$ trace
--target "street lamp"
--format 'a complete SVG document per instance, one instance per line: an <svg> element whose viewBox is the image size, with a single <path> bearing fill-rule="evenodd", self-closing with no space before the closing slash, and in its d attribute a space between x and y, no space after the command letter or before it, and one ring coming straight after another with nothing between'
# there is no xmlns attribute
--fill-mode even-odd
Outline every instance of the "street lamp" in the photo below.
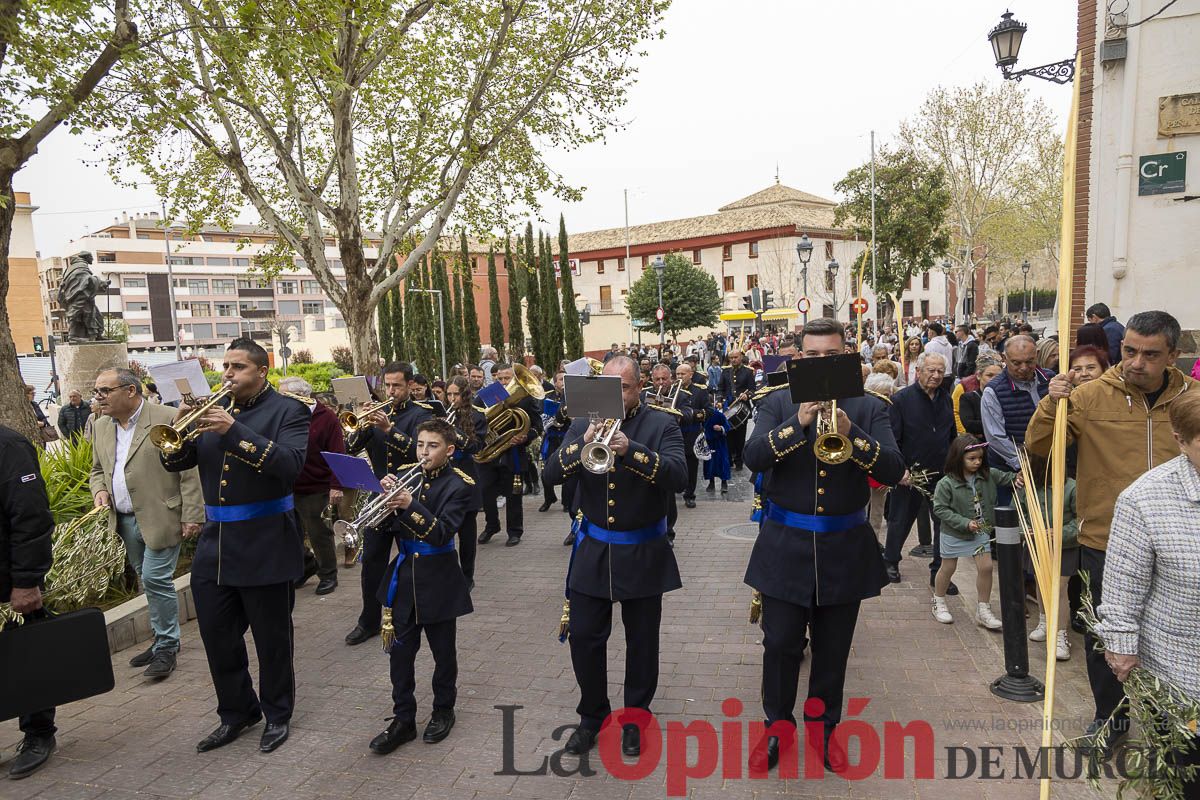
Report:
<svg viewBox="0 0 1200 800"><path fill-rule="evenodd" d="M837 316L838 306L836 296L836 277L840 266L836 258L832 258L827 264L827 269L830 279L830 286L832 305L834 310L833 315L835 320Z"/></svg>
<svg viewBox="0 0 1200 800"><path fill-rule="evenodd" d="M1019 52L1027 26L1013 18L1012 13L1006 10L1001 21L987 35L992 46L996 64L1005 79L1020 81L1025 76L1033 76L1061 84L1069 83L1073 80L1075 71L1075 58L1015 72L1011 69L1017 63Z"/></svg>
<svg viewBox="0 0 1200 800"><path fill-rule="evenodd" d="M944 259L941 265L941 269L945 275L944 288L944 311L948 324L951 319L949 303L949 293L950 273L952 269L952 265L949 259Z"/></svg>
<svg viewBox="0 0 1200 800"><path fill-rule="evenodd" d="M807 234L803 234L796 246L796 251L803 270L803 297L808 305L807 271L808 265L812 255L813 245ZM808 319L808 313L806 309L803 313L803 320L806 325Z"/></svg>
<svg viewBox="0 0 1200 800"><path fill-rule="evenodd" d="M1027 258L1021 263L1021 270L1023 274L1022 312L1023 320L1028 321L1028 312L1031 311L1031 298L1029 304L1030 308L1026 309L1027 285L1027 278L1031 268L1031 265Z"/></svg>
<svg viewBox="0 0 1200 800"><path fill-rule="evenodd" d="M658 301L660 337L660 358L665 347L665 338L664 321L665 311L663 307L662 281L665 268L665 263L662 256L656 256L653 266L656 275L658 290Z"/></svg>

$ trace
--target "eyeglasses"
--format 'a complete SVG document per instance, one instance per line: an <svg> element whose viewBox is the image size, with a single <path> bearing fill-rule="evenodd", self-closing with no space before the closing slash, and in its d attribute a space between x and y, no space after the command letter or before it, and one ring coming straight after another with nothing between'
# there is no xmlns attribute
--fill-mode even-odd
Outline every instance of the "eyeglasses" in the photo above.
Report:
<svg viewBox="0 0 1200 800"><path fill-rule="evenodd" d="M94 389L91 393L93 397L100 398L107 398L114 390L121 388L133 386L134 384L122 384L112 387L101 387Z"/></svg>

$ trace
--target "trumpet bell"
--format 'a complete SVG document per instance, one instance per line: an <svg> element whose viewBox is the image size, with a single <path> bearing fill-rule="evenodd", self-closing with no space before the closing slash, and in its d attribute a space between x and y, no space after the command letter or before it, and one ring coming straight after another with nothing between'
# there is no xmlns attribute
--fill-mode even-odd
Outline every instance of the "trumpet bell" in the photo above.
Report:
<svg viewBox="0 0 1200 800"><path fill-rule="evenodd" d="M171 455L178 453L182 448L185 438L173 426L164 424L156 424L150 429L149 436L151 443L162 452Z"/></svg>
<svg viewBox="0 0 1200 800"><path fill-rule="evenodd" d="M579 458L585 469L594 474L604 474L610 469L615 459L615 455L609 446L602 442L593 441L585 445Z"/></svg>
<svg viewBox="0 0 1200 800"><path fill-rule="evenodd" d="M850 440L839 433L833 432L820 435L814 444L814 453L817 459L825 463L833 465L841 464L850 458L852 453Z"/></svg>

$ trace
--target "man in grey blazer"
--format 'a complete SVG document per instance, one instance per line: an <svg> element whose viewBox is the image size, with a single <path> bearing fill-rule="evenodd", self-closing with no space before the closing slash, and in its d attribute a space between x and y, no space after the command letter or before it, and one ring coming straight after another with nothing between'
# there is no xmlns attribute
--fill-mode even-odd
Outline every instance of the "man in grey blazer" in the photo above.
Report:
<svg viewBox="0 0 1200 800"><path fill-rule="evenodd" d="M130 666L146 668L144 676L163 679L174 671L180 640L178 603L173 581L182 538L197 536L205 517L201 488L196 468L174 473L164 470L157 449L148 439L149 430L156 424L171 424L176 409L147 402L141 395L141 384L135 374L126 369L103 370L97 377L93 394L101 410L94 427L93 462L90 484L96 504L114 508L110 524L125 543L128 560L140 577L145 590L151 625L156 638L150 648L131 659Z"/></svg>

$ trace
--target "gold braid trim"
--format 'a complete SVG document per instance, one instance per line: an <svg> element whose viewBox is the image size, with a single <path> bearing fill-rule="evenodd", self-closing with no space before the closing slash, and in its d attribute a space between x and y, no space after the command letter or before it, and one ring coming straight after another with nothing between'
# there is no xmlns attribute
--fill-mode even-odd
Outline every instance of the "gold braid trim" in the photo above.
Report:
<svg viewBox="0 0 1200 800"><path fill-rule="evenodd" d="M782 459L807 443L806 439L801 438L790 446L785 448L781 451L777 445L775 439L776 435L776 431L771 431L768 435L768 441L777 460Z"/></svg>
<svg viewBox="0 0 1200 800"><path fill-rule="evenodd" d="M654 461L653 467L649 475L641 471L634 468L629 461L625 461L625 468L642 478L653 484L661 462L661 457L659 453L653 451Z"/></svg>
<svg viewBox="0 0 1200 800"><path fill-rule="evenodd" d="M869 473L877 461L882 450L877 441L874 446L874 453L869 463L865 463L853 456L851 457L851 461L864 470Z"/></svg>
<svg viewBox="0 0 1200 800"><path fill-rule="evenodd" d="M263 450L262 454L257 462L253 462L243 457L236 452L232 451L225 451L227 455L242 461L257 471L261 471L261 468L267 456L272 449L274 444L273 440L268 440L267 445Z"/></svg>

